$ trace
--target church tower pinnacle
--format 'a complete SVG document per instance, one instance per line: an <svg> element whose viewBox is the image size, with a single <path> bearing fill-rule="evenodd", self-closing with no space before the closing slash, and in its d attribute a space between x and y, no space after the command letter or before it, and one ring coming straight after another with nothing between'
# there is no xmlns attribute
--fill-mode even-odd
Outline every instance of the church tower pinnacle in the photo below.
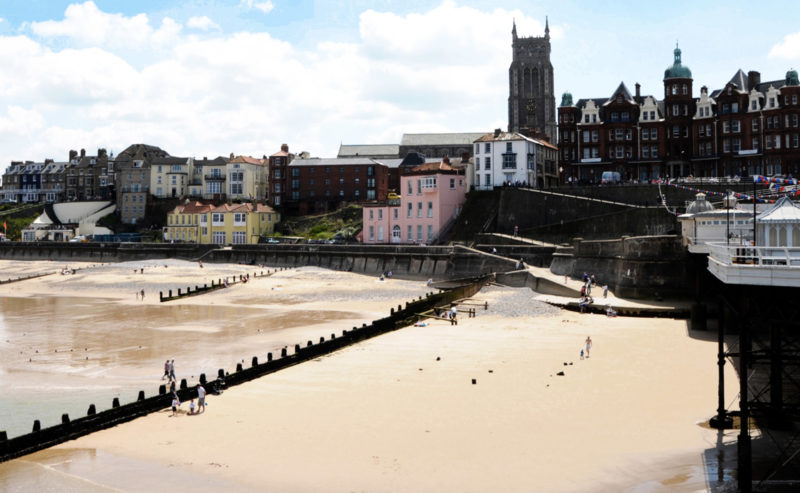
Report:
<svg viewBox="0 0 800 493"><path fill-rule="evenodd" d="M549 20L546 16L544 36L518 37L515 22L512 27L512 60L509 70L509 123L508 128L510 132L517 132L539 138L546 137L551 143L556 144L557 134L553 74L553 69L550 59L551 47L550 43Z"/></svg>

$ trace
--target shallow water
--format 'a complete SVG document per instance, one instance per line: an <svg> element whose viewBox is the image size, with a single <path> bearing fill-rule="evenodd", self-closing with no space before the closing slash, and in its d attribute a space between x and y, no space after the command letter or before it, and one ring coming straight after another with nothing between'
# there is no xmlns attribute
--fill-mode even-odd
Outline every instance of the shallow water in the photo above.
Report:
<svg viewBox="0 0 800 493"><path fill-rule="evenodd" d="M74 419L85 415L90 404L94 403L99 411L110 407L114 397L119 397L121 403L133 401L141 389L149 396L157 393L166 359L175 359L176 376L195 383L203 371L213 379L219 367L231 372L238 361L248 368L254 355L264 362L268 352L278 353L282 347L330 336L330 332L314 325L341 319L342 325L338 332L364 320L363 314L353 312L309 309L290 311L277 308L267 309L247 306L193 305L162 304L158 305L128 305L111 300L53 296L39 296L26 298L0 297L0 382L4 391L0 404L0 430L6 430L10 437L30 432L34 419L40 419L43 428L60 423L62 414L67 413Z"/></svg>

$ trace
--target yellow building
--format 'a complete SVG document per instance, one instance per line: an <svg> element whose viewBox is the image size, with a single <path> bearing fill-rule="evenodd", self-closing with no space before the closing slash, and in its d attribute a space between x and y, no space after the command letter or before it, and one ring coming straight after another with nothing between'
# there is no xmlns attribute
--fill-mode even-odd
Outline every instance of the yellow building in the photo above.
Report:
<svg viewBox="0 0 800 493"><path fill-rule="evenodd" d="M163 234L164 241L198 243L202 233L199 225L204 223L207 227L207 214L216 206L209 204L204 204L200 202L188 202L178 206L172 211L167 214L167 225L164 229Z"/></svg>
<svg viewBox="0 0 800 493"><path fill-rule="evenodd" d="M250 203L232 204L224 204L216 206L195 202L180 205L167 215L167 225L163 231L164 240L205 244L257 244L260 237L273 234L275 226L280 220L279 214L267 205Z"/></svg>
<svg viewBox="0 0 800 493"><path fill-rule="evenodd" d="M260 237L273 234L275 225L279 220L279 215L268 205L248 203L238 204L223 204L213 209L206 215L208 223L208 229L203 228L204 223L200 222L201 228L200 243L227 244L253 244L258 243Z"/></svg>
<svg viewBox="0 0 800 493"><path fill-rule="evenodd" d="M267 198L267 177L268 161L265 159L259 159L246 156L231 157L227 164L227 200L263 200Z"/></svg>

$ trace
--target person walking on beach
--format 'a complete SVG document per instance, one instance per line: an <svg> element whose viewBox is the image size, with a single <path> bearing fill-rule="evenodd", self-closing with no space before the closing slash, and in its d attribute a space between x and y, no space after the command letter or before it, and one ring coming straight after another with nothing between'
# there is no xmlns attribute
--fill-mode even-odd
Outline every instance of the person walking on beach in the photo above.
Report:
<svg viewBox="0 0 800 493"><path fill-rule="evenodd" d="M161 380L163 380L166 376L168 379L170 375L169 370L170 367L169 360L166 360L164 366L164 373L162 376Z"/></svg>
<svg viewBox="0 0 800 493"><path fill-rule="evenodd" d="M198 384L197 388L198 396L198 406L197 411L198 413L206 411L205 410L205 400L206 392L203 386Z"/></svg>
<svg viewBox="0 0 800 493"><path fill-rule="evenodd" d="M607 298L608 292L608 286L606 283L603 287L603 297L606 298Z"/></svg>
<svg viewBox="0 0 800 493"><path fill-rule="evenodd" d="M169 378L174 381L175 380L176 380L174 364L174 360L173 358L169 364Z"/></svg>
<svg viewBox="0 0 800 493"><path fill-rule="evenodd" d="M585 343L586 347L586 358L589 358L592 345L592 341L590 336L587 336Z"/></svg>
<svg viewBox="0 0 800 493"><path fill-rule="evenodd" d="M141 296L141 300L144 300L145 296L145 291L143 288L140 292Z"/></svg>

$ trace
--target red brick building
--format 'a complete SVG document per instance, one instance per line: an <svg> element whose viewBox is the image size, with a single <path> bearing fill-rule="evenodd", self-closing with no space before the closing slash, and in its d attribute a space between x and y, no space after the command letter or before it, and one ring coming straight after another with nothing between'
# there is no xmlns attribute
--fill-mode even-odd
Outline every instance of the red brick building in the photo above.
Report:
<svg viewBox="0 0 800 493"><path fill-rule="evenodd" d="M710 93L704 85L698 98L694 98L692 72L681 62L681 50L675 47L673 64L664 71L664 99L641 95L639 84L633 97L623 83L607 98L580 99L575 104L570 93L564 93L558 112L559 134L559 164L565 181L598 182L603 171L618 171L625 180L643 181L669 177L706 177L760 175L800 175L800 101L800 84L797 72L791 69L782 80L762 82L759 73L738 71L724 87Z"/></svg>
<svg viewBox="0 0 800 493"><path fill-rule="evenodd" d="M369 158L334 158L328 159L313 158L309 159L293 159L288 166L288 189L283 194L285 208L304 214L310 212L320 212L335 209L344 202L385 201L388 194L389 168L377 161Z"/></svg>

